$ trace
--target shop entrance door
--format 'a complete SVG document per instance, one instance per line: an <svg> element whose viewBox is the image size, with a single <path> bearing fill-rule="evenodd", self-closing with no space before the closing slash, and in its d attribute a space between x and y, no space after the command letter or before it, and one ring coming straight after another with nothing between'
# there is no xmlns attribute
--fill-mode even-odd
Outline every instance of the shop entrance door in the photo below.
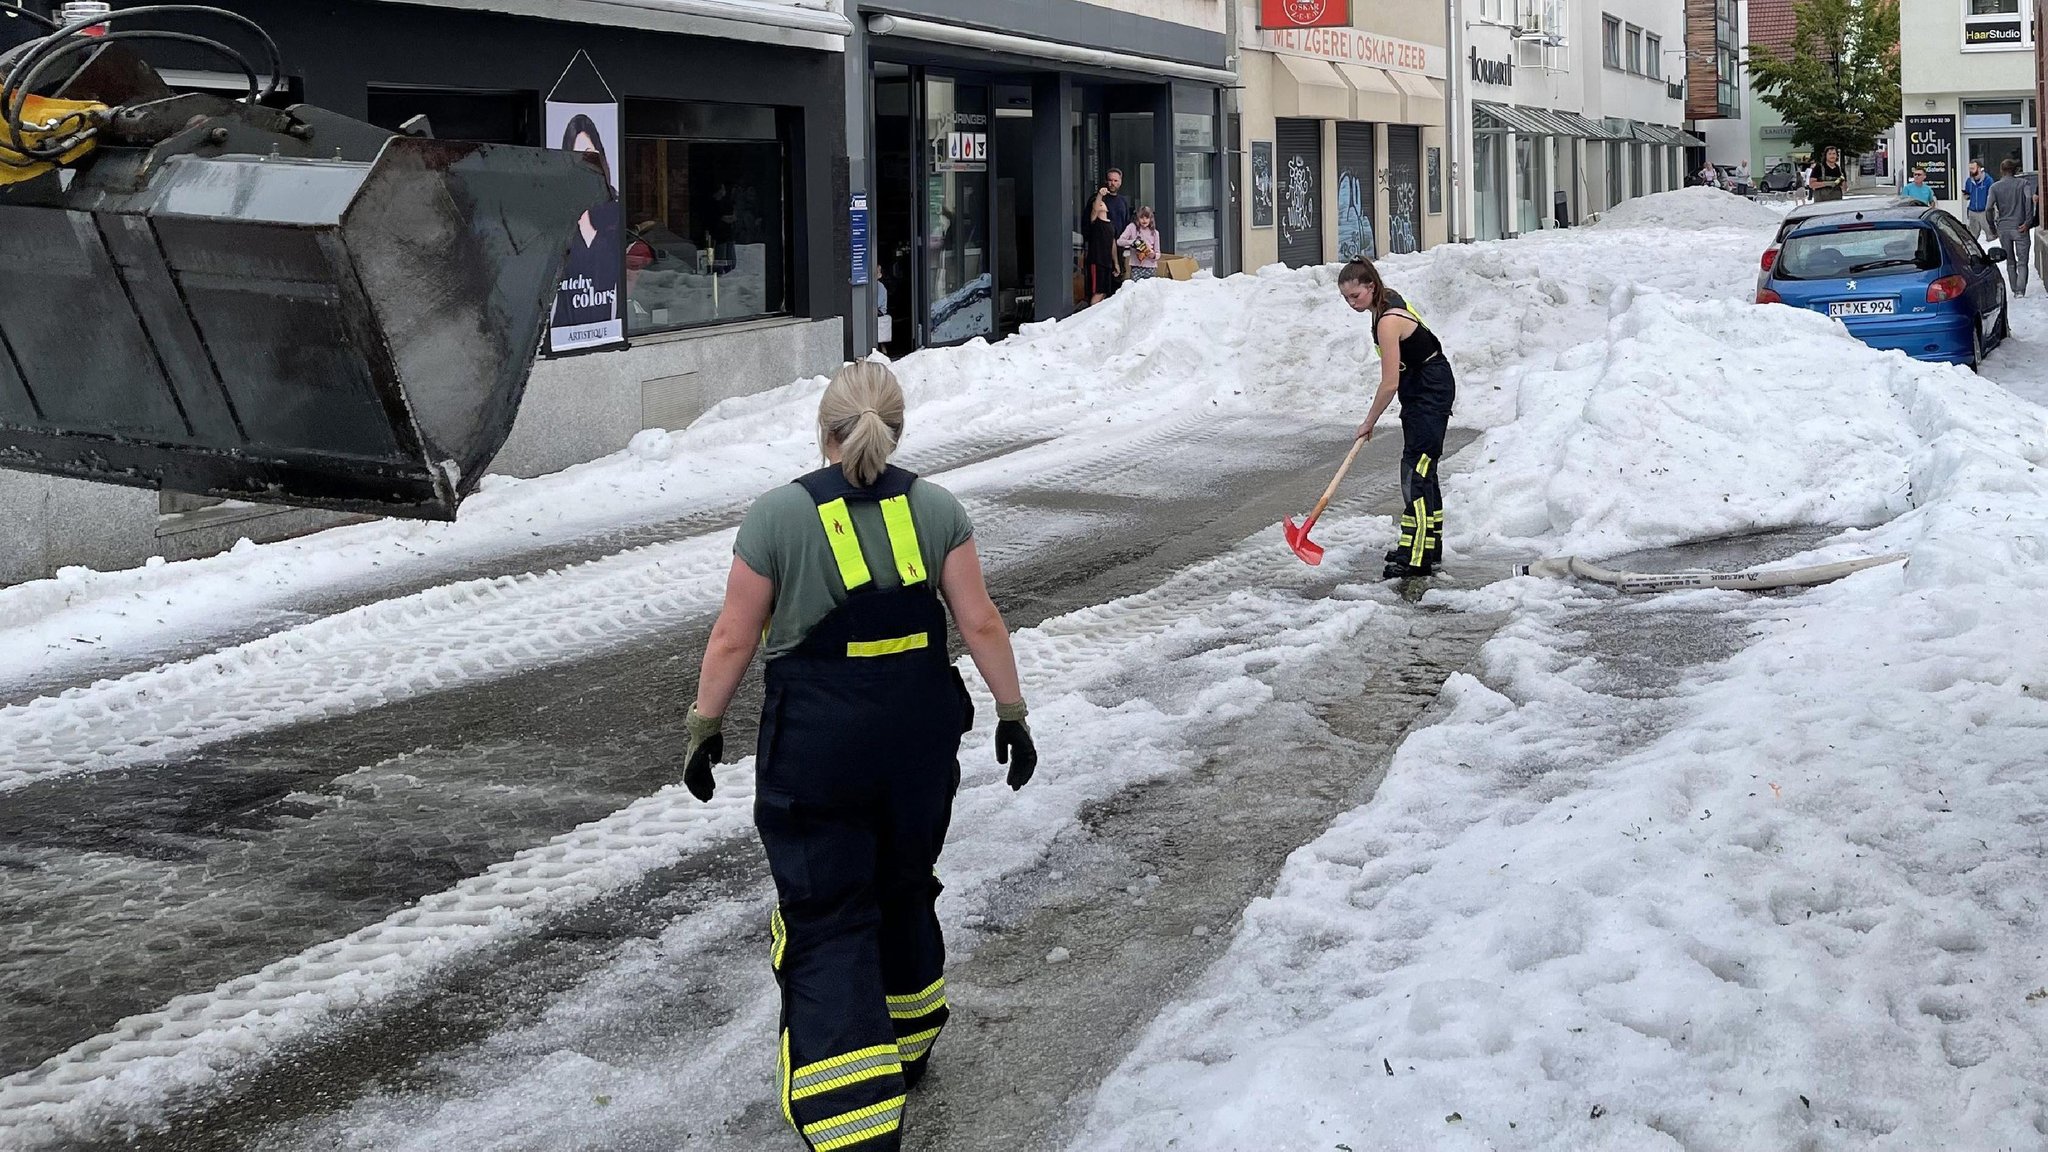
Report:
<svg viewBox="0 0 2048 1152"><path fill-rule="evenodd" d="M1375 124L1341 121L1337 126L1337 146L1338 260L1347 262L1361 257L1372 258L1378 255L1376 221L1378 181L1375 160Z"/></svg>
<svg viewBox="0 0 2048 1152"><path fill-rule="evenodd" d="M1324 258L1322 213L1321 120L1281 119L1276 124L1276 153L1275 192L1280 261L1292 268L1320 264Z"/></svg>
<svg viewBox="0 0 2048 1152"><path fill-rule="evenodd" d="M995 301L990 178L990 90L986 84L927 74L923 82L925 302L923 345L942 346L995 335Z"/></svg>
<svg viewBox="0 0 2048 1152"><path fill-rule="evenodd" d="M1392 253L1412 253L1420 250L1422 230L1422 187L1420 129L1414 126L1390 126L1388 154L1389 224L1388 250Z"/></svg>

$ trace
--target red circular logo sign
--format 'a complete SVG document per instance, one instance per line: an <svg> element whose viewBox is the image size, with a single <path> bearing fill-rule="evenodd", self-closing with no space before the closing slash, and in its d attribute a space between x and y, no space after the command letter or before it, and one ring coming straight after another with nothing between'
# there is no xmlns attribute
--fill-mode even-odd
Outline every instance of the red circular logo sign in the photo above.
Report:
<svg viewBox="0 0 2048 1152"><path fill-rule="evenodd" d="M1312 25L1322 20L1327 9L1327 0L1283 0L1283 9L1288 20L1298 25Z"/></svg>

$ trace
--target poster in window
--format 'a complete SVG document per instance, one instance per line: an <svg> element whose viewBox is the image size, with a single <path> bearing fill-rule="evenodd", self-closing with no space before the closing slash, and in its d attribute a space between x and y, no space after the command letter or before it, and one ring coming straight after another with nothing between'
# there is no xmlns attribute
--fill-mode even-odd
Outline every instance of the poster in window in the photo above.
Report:
<svg viewBox="0 0 2048 1152"><path fill-rule="evenodd" d="M1274 144L1270 141L1254 141L1251 145L1252 192L1251 221L1253 228L1270 228L1275 226L1274 173Z"/></svg>
<svg viewBox="0 0 2048 1152"><path fill-rule="evenodd" d="M1426 179L1427 211L1430 216L1441 215L1443 210L1442 159L1442 149L1438 147L1427 148Z"/></svg>
<svg viewBox="0 0 2048 1152"><path fill-rule="evenodd" d="M1953 177L1956 148L1956 117L1952 115L1918 115L1905 118L1907 146L1906 164L1908 172L1914 168L1925 168L1927 180L1937 200L1956 199Z"/></svg>
<svg viewBox="0 0 2048 1152"><path fill-rule="evenodd" d="M623 347L626 343L623 304L625 262L623 213L618 194L618 167L622 157L620 106L586 54L579 50L546 102L545 129L548 145L595 155L605 172L606 198L579 217L563 268L549 328L548 352L555 356Z"/></svg>

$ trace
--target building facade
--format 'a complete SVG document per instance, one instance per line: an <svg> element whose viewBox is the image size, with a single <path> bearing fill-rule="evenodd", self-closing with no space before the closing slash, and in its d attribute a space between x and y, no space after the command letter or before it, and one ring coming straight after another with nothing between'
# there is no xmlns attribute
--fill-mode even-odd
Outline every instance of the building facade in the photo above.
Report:
<svg viewBox="0 0 2048 1152"><path fill-rule="evenodd" d="M1445 48L1445 17L1441 5L1329 0L1309 5L1272 0L1245 6L1238 19L1240 109L1229 130L1243 268L1279 263L1295 266L1419 251L1449 239L1446 82L1451 64Z"/></svg>
<svg viewBox="0 0 2048 1152"><path fill-rule="evenodd" d="M1961 185L1972 159L1981 162L1995 175L2002 160L2013 159L2025 173L2040 171L2042 126L2036 55L2042 28L2040 6L2031 0L1903 0L1901 6L1902 86L1906 128L1906 165L1925 164L1939 200L1952 210L1960 208Z"/></svg>
<svg viewBox="0 0 2048 1152"><path fill-rule="evenodd" d="M1076 279L1081 224L1094 192L1116 168L1132 209L1153 208L1164 252L1192 257L1203 267L1226 273L1237 266L1228 228L1224 92L1232 85L1229 7L1224 0L889 0L846 5L854 30L849 43L853 191L865 197L872 238L872 276L856 291L852 344L900 355L917 349L1004 337L1028 322L1068 316L1079 303Z"/></svg>
<svg viewBox="0 0 2048 1152"><path fill-rule="evenodd" d="M1685 6L1682 0L1460 0L1454 6L1454 50L1464 63L1456 86L1461 188L1458 236L1479 240L1500 239L1550 227L1569 227L1631 198L1683 186L1691 150L1703 149L1704 141L1685 130Z"/></svg>

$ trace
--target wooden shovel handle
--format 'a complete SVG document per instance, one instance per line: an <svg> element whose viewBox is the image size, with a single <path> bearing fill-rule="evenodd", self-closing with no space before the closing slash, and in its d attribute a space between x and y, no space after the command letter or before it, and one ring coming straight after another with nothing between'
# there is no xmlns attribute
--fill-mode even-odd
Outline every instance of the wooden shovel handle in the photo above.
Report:
<svg viewBox="0 0 2048 1152"><path fill-rule="evenodd" d="M1359 436L1354 441L1353 445L1339 469L1308 518L1303 530L1304 534L1317 522L1329 504L1366 442L1364 436Z"/></svg>

